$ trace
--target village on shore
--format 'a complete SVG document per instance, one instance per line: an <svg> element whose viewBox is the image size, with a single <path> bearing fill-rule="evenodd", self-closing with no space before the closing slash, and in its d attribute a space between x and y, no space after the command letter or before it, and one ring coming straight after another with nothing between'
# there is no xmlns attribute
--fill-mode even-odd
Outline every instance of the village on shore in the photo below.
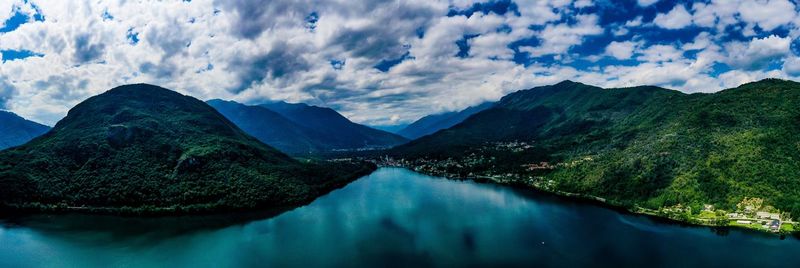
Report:
<svg viewBox="0 0 800 268"><path fill-rule="evenodd" d="M727 210L716 207L710 204L704 204L702 210L681 204L655 209L636 207L631 212L672 219L677 221L706 226L727 226L744 228L773 233L794 233L797 222L793 221L790 214L765 204L763 198L753 197L746 197L733 209ZM472 154L459 159L450 158L445 160L423 159L397 159L387 156L368 160L380 166L404 167L418 172L435 176L483 181L501 184L521 185L556 194L593 200L605 203L615 204L601 197L565 192L558 190L555 182L540 176L527 176L515 173L496 174L490 170L480 174L470 173L465 175L454 171L484 163L491 160L479 154ZM532 171L544 169L553 169L563 166L572 166L576 165L575 161L592 161L592 157L587 157L568 163L551 164L546 162L527 164L522 167L527 170ZM488 145L494 149L499 148L512 151L526 150L530 145L524 142L509 142Z"/></svg>

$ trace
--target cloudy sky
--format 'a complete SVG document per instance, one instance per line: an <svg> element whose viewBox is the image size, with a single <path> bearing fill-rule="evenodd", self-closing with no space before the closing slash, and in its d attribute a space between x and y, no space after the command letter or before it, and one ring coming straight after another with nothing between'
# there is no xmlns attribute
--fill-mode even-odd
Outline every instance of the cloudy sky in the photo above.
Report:
<svg viewBox="0 0 800 268"><path fill-rule="evenodd" d="M519 90L569 79L599 86L609 87L651 84L688 92L711 92L767 77L796 79L800 74L800 20L797 3L786 0L669 1L665 0L599 1L576 0L452 1L420 0L397 1L309 0L227 0L157 1L0 0L0 108L52 126L70 107L87 98L121 84L144 82L160 85L205 100L218 97L253 104L275 99L333 107L356 122L374 125L406 123L430 113L461 109Z"/></svg>

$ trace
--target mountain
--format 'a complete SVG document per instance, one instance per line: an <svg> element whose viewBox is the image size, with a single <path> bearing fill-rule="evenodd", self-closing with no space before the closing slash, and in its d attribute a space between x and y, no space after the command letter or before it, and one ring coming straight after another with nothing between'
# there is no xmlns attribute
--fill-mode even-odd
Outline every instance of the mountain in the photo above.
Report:
<svg viewBox="0 0 800 268"><path fill-rule="evenodd" d="M449 128L463 121L470 116L474 114L492 107L495 104L491 102L487 102L478 105L469 107L463 110L455 112L450 112L426 116L416 121L396 133L408 139L413 140L423 136L429 135L443 129Z"/></svg>
<svg viewBox="0 0 800 268"><path fill-rule="evenodd" d="M302 163L258 141L241 130L206 103L157 86L138 84L117 87L78 104L50 132L24 145L0 152L0 205L6 208L37 210L74 210L125 213L178 213L290 206L306 202L323 193L373 169L372 165L351 163Z"/></svg>
<svg viewBox="0 0 800 268"><path fill-rule="evenodd" d="M400 144L405 143L407 140L401 136L372 128L352 122L337 112L332 109L320 107L299 103L274 102L272 103L261 104L261 106L278 113L297 124L316 131L321 134L321 138L320 143L331 149L344 150L348 150L364 148L380 148L391 147Z"/></svg>
<svg viewBox="0 0 800 268"><path fill-rule="evenodd" d="M391 133L396 134L400 131L408 126L410 124L397 124L395 125L369 125L369 127L384 131Z"/></svg>
<svg viewBox="0 0 800 268"><path fill-rule="evenodd" d="M250 106L231 101L215 100L211 100L206 102L243 130L264 143L274 147L281 151L291 155L304 155L322 151L329 150L321 141L322 134L312 129L299 125L279 114L264 107L258 106Z"/></svg>
<svg viewBox="0 0 800 268"><path fill-rule="evenodd" d="M460 124L393 149L390 154L415 161L420 169L437 169L462 176L496 176L504 173L511 182L553 190L600 197L627 207L662 208L682 204L700 212L706 203L731 212L746 197L762 198L765 203L800 216L800 110L800 83L773 79L767 79L711 94L688 94L651 86L605 89L568 81L557 84L520 91L504 97L492 108L475 114ZM442 161L425 162L425 159L449 159L452 165Z"/></svg>
<svg viewBox="0 0 800 268"><path fill-rule="evenodd" d="M0 111L0 150L23 144L38 136L42 135L50 129L49 127L38 123L27 120L13 113L4 111Z"/></svg>

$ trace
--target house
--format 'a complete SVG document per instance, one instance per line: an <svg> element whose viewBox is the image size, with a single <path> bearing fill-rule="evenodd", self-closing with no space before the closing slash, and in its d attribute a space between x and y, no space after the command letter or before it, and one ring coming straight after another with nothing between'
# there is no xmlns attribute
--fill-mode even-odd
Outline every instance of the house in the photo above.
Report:
<svg viewBox="0 0 800 268"><path fill-rule="evenodd" d="M781 224L779 220L772 220L771 224L769 225L769 229L774 232L777 232L780 228L780 226Z"/></svg>
<svg viewBox="0 0 800 268"><path fill-rule="evenodd" d="M776 213L772 213L760 211L756 213L757 218L762 219L766 219L779 220L780 218L780 214Z"/></svg>

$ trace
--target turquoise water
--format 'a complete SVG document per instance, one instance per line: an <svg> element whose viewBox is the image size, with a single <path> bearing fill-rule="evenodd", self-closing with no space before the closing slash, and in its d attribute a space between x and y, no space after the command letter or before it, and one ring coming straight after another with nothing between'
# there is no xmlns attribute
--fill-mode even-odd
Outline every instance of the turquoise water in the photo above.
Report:
<svg viewBox="0 0 800 268"><path fill-rule="evenodd" d="M271 213L244 215L166 218L127 218L79 215L31 216L20 218L5 218L0 225L0 267L465 267L497 266L540 267L798 267L800 263L800 240L791 237L782 240L775 236L737 230L721 233L705 227L688 227L660 222L647 217L625 214L594 205L508 187L436 178L397 168L383 168L319 199L308 205L275 215Z"/></svg>

